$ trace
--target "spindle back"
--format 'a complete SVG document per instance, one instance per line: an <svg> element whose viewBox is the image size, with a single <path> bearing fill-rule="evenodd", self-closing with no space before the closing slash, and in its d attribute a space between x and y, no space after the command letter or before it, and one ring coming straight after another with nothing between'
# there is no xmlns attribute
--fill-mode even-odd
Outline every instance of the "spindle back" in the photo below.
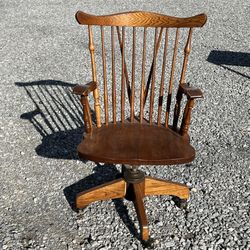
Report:
<svg viewBox="0 0 250 250"><path fill-rule="evenodd" d="M172 17L155 13L138 11L102 16L96 16L77 11L76 18L80 25L88 25L89 48L91 57L92 75L92 80L97 82L99 86L94 91L94 102L97 127L101 127L103 123L107 125L111 122L115 123L119 121L123 123L127 120L132 123L136 120L142 124L145 120L151 124L156 123L159 125L164 124L168 128L171 108L171 101L176 74L177 54L179 50L180 38L180 33L182 28L187 29L185 42L183 39L183 57L181 61L182 66L179 71L179 78L177 86L184 83L188 60L191 49L191 40L194 27L202 27L206 21L206 15L203 14L187 18L182 18ZM171 30L174 30L175 35L172 44L172 52L169 51L171 41L170 36ZM93 31L95 26L100 26L99 30ZM165 83L168 76L168 88ZM169 67L169 75L165 73ZM167 55L171 56L170 60L167 59ZM163 109L165 109L164 115L162 117ZM155 97L158 90L158 98ZM174 123L176 123L176 117L174 117ZM103 114L100 110L104 110L104 116Z"/></svg>

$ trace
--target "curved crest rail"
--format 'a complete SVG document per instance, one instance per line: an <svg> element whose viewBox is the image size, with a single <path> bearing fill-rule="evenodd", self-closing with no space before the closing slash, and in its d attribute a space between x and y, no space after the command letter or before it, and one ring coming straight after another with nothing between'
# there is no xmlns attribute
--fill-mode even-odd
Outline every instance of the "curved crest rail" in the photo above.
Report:
<svg viewBox="0 0 250 250"><path fill-rule="evenodd" d="M166 27L170 28L201 27L206 23L207 17L205 14L200 14L195 16L184 18L174 17L156 13L152 12L137 11L120 13L115 14L98 16L85 13L79 10L76 14L76 18L79 24L86 25L114 26L142 27Z"/></svg>

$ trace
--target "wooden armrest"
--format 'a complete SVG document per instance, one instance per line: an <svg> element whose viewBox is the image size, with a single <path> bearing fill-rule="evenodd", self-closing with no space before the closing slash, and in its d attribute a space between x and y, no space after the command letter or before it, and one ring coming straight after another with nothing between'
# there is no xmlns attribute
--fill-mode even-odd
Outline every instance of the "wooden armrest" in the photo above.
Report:
<svg viewBox="0 0 250 250"><path fill-rule="evenodd" d="M97 87L97 82L91 81L93 82L90 82L84 85L77 85L74 87L73 88L73 93L77 95L82 95L87 96L90 92L94 91Z"/></svg>
<svg viewBox="0 0 250 250"><path fill-rule="evenodd" d="M181 92L185 94L188 98L194 99L199 98L203 98L203 94L201 90L197 88L192 87L185 83L179 86Z"/></svg>

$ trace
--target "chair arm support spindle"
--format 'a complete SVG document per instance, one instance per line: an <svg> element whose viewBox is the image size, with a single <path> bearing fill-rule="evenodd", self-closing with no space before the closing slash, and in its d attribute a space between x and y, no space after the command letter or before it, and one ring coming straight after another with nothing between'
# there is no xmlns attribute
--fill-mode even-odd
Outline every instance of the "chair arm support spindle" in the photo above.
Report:
<svg viewBox="0 0 250 250"><path fill-rule="evenodd" d="M183 136L187 136L188 135L188 131L190 124L191 119L191 115L192 109L194 105L194 100L193 98L189 98L185 107L182 121L180 130L180 134Z"/></svg>
<svg viewBox="0 0 250 250"><path fill-rule="evenodd" d="M179 90L181 89L179 89L176 96L176 102L174 110L174 114L173 127L176 132L177 129L178 121L180 113L181 102L183 93Z"/></svg>
<svg viewBox="0 0 250 250"><path fill-rule="evenodd" d="M83 85L76 85L73 89L73 94L80 95L81 97L81 99L80 100L83 107L83 118L87 133L91 133L93 129L91 114L88 98L88 95L89 93L94 91L97 87L97 83L93 81Z"/></svg>
<svg viewBox="0 0 250 250"><path fill-rule="evenodd" d="M88 133L91 133L93 129L91 114L90 109L88 98L88 96L86 95L82 95L81 98L81 103L83 107L83 118L86 129L87 134Z"/></svg>

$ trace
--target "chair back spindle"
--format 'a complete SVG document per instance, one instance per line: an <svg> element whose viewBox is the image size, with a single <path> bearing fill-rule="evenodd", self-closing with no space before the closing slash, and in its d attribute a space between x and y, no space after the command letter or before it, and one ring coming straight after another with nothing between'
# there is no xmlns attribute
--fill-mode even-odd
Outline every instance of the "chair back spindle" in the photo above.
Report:
<svg viewBox="0 0 250 250"><path fill-rule="evenodd" d="M121 49L122 55L121 59L122 61L122 65L121 82L121 120L123 124L125 120L125 27L122 27L122 51Z"/></svg>
<svg viewBox="0 0 250 250"><path fill-rule="evenodd" d="M124 62L124 72L126 81L127 91L129 99L130 102L130 97L131 93L129 92L131 92L129 79L127 67L126 63L126 59ZM117 25L116 29L117 27L118 42L119 40L120 49L122 55L123 45L123 44L121 36L119 27Z"/></svg>
<svg viewBox="0 0 250 250"><path fill-rule="evenodd" d="M145 72L146 54L147 36L147 29L145 26L144 30L143 41L143 51L142 62L142 66L141 73L142 71L141 82L141 86L140 103L140 123L142 123L144 116L144 97L145 79Z"/></svg>
<svg viewBox="0 0 250 250"><path fill-rule="evenodd" d="M155 33L154 46L153 63L152 78L151 89L150 102L149 117L149 121L151 125L153 122L153 114L154 96L155 90L154 92L155 84L155 71L156 67L157 51L157 38L158 28L155 28ZM160 36L159 37L160 39Z"/></svg>
<svg viewBox="0 0 250 250"><path fill-rule="evenodd" d="M174 76L175 68L177 53L178 46L179 32L179 28L177 28L176 31L174 47L174 49L172 61L170 77L168 92L167 99L166 117L165 118L165 127L168 127L169 119L169 115L171 104L172 94L173 86Z"/></svg>
<svg viewBox="0 0 250 250"><path fill-rule="evenodd" d="M153 56L153 59L150 70L147 82L147 85L144 92L144 107L146 102L148 94L148 93L152 78L154 66L155 61ZM157 42L156 49L155 57L157 57L158 52L161 40L163 29L164 28L161 28ZM154 57L154 54L153 55Z"/></svg>
<svg viewBox="0 0 250 250"><path fill-rule="evenodd" d="M106 60L106 53L105 46L104 29L102 25L101 27L101 31L102 49L102 55L103 69L103 73L104 95L104 100L105 118L105 123L107 126L109 121L108 104L108 95L107 78Z"/></svg>
<svg viewBox="0 0 250 250"><path fill-rule="evenodd" d="M185 46L184 53L184 57L182 71L181 73L180 84L183 84L185 81L185 76L187 68L188 58L191 51L191 44L192 32L192 28L190 28L189 31L188 38Z"/></svg>
<svg viewBox="0 0 250 250"><path fill-rule="evenodd" d="M133 37L132 54L132 69L131 86L131 92L130 109L131 112L130 115L131 122L134 122L134 107L135 89L135 71L136 49L136 29L137 28L133 27Z"/></svg>
<svg viewBox="0 0 250 250"><path fill-rule="evenodd" d="M115 61L115 41L114 32L114 28L112 25L111 30L111 39L112 57L112 107L113 119L113 123L116 124L116 78Z"/></svg>
<svg viewBox="0 0 250 250"><path fill-rule="evenodd" d="M166 61L167 54L168 40L168 28L166 28L165 35L164 51L163 56L162 72L161 79L161 83L159 95L158 106L158 114L157 121L158 127L161 123L161 116L163 100L164 88L165 79Z"/></svg>

